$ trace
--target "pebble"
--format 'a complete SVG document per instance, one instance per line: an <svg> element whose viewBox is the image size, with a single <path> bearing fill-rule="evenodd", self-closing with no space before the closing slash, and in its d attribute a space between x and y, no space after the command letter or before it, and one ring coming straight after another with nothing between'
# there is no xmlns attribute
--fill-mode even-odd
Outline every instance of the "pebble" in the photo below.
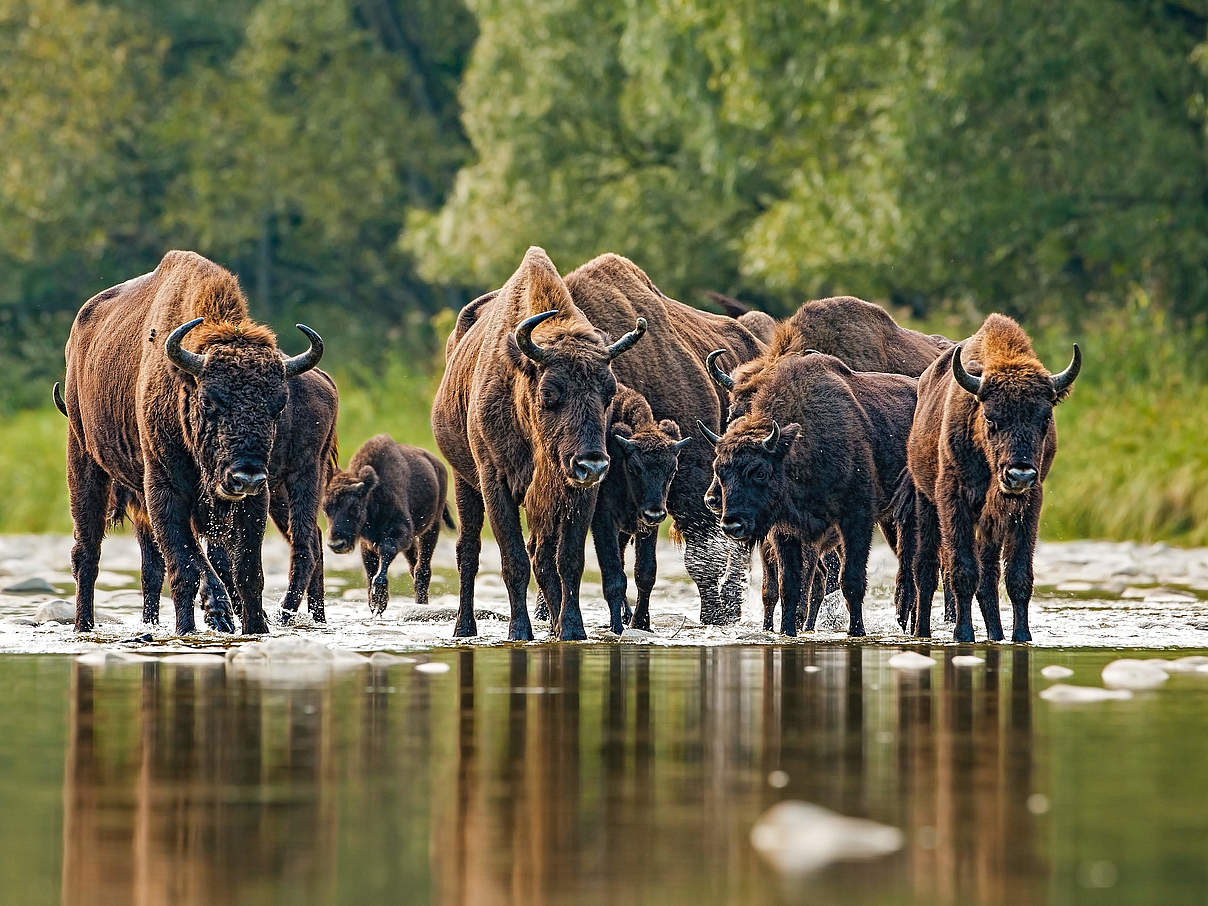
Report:
<svg viewBox="0 0 1208 906"><path fill-rule="evenodd" d="M889 658L888 664L891 668L903 670L925 670L936 666L936 660L928 656L912 651L907 651L895 655Z"/></svg>
<svg viewBox="0 0 1208 906"><path fill-rule="evenodd" d="M62 599L55 599L44 602L40 605L35 613L34 620L39 624L51 622L69 624L75 624L75 603Z"/></svg>
<svg viewBox="0 0 1208 906"><path fill-rule="evenodd" d="M1161 685L1168 680L1168 673L1159 666L1149 661L1133 659L1120 659L1110 663L1103 668L1101 675L1106 686L1119 689L1150 689Z"/></svg>
<svg viewBox="0 0 1208 906"><path fill-rule="evenodd" d="M53 594L57 591L52 585L43 578L35 577L19 581L2 589L4 593L17 594Z"/></svg>
<svg viewBox="0 0 1208 906"><path fill-rule="evenodd" d="M984 663L984 659L978 656L972 655L956 655L951 658L951 662L954 666L961 667L973 667Z"/></svg>
<svg viewBox="0 0 1208 906"><path fill-rule="evenodd" d="M898 828L863 819L844 816L817 805L788 799L771 807L757 820L750 833L751 845L771 867L782 874L797 876L813 872L835 862L873 859L889 855L901 849L904 843L904 835Z"/></svg>
<svg viewBox="0 0 1208 906"><path fill-rule="evenodd" d="M1057 683L1038 693L1042 699L1060 704L1073 704L1090 703L1113 700L1126 700L1132 698L1132 691L1125 689L1106 689L1098 687L1079 686Z"/></svg>
<svg viewBox="0 0 1208 906"><path fill-rule="evenodd" d="M1043 677L1050 680L1064 679L1073 675L1074 671L1068 667L1054 664L1042 668L1040 672Z"/></svg>
<svg viewBox="0 0 1208 906"><path fill-rule="evenodd" d="M439 674L448 672L451 668L447 663L439 662L426 662L417 665L414 669L419 672L431 674Z"/></svg>

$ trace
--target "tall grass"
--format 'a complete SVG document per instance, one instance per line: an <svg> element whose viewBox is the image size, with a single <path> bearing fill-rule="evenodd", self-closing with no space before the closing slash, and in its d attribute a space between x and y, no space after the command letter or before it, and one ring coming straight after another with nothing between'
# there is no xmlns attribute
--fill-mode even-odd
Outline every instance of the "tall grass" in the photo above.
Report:
<svg viewBox="0 0 1208 906"><path fill-rule="evenodd" d="M1084 353L1084 370L1070 399L1056 410L1061 449L1047 485L1042 534L1051 539L1093 538L1162 541L1184 545L1208 545L1208 386L1188 340L1154 322L1143 309L1079 335ZM0 418L0 532L70 532L63 468L66 421L51 407L48 393L45 407ZM370 374L352 367L334 371L341 387L339 432L342 464L371 435L384 431L398 440L434 449L429 419L430 402L440 376L433 362L399 360ZM1060 369L1069 360L1069 332L1040 330L1037 347L1049 368ZM962 335L962 325L934 325L957 337Z"/></svg>

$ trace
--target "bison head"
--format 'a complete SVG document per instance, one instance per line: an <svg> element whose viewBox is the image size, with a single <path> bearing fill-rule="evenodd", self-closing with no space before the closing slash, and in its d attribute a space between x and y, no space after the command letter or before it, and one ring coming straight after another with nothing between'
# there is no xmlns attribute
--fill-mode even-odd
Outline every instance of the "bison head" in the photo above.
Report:
<svg viewBox="0 0 1208 906"><path fill-rule="evenodd" d="M379 479L376 471L372 466L364 465L354 475L347 471L339 471L331 478L326 491L323 508L329 523L328 545L334 553L346 553L352 550L364 527L367 511L367 502Z"/></svg>
<svg viewBox="0 0 1208 906"><path fill-rule="evenodd" d="M165 355L186 377L181 418L205 487L222 499L234 501L260 492L267 486L267 464L275 437L277 421L288 400L286 380L316 366L323 353L323 340L305 325L296 325L310 340L310 350L296 357L283 358L270 331L259 324L218 324L203 333L201 343L204 353L188 351L180 345L185 336L204 322L199 317L174 329L165 342Z"/></svg>
<svg viewBox="0 0 1208 906"><path fill-rule="evenodd" d="M1032 360L1026 359L985 368L980 376L967 372L961 361L962 347L956 346L952 359L952 373L957 385L975 397L976 407L974 435L985 456L1002 492L1009 495L1024 495L1042 480L1041 467L1045 457L1045 444L1052 428L1053 407L1067 396L1081 368L1080 348L1074 344L1072 362L1064 371L1051 375Z"/></svg>
<svg viewBox="0 0 1208 906"><path fill-rule="evenodd" d="M572 488L585 489L596 486L605 477L610 461L605 449L606 412L618 387L609 363L634 345L646 331L646 320L638 318L636 329L609 345L601 332L583 323L555 326L542 346L532 339L533 329L559 312L552 310L524 319L509 338L509 353L514 365L524 377L520 386L527 399L527 415L532 423L532 437L538 453L558 469Z"/></svg>
<svg viewBox="0 0 1208 906"><path fill-rule="evenodd" d="M690 442L691 438L681 438L679 428L673 420L665 419L657 424L634 431L626 424L614 425L609 434L609 451L613 458L612 469L622 469L628 511L635 513L640 526L646 529L654 529L666 518L668 490L677 470L679 452Z"/></svg>
<svg viewBox="0 0 1208 906"><path fill-rule="evenodd" d="M790 491L785 466L785 459L800 430L800 424L792 423L782 428L776 421L743 417L732 423L724 436L718 436L701 422L698 428L715 449L714 478L705 498L706 506L720 517L722 531L733 540L748 541L762 539L780 516Z"/></svg>

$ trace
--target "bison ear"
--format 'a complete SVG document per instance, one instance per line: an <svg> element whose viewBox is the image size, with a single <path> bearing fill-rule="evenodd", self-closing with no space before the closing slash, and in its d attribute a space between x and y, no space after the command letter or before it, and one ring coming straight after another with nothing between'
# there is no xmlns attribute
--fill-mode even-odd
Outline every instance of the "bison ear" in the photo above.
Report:
<svg viewBox="0 0 1208 906"><path fill-rule="evenodd" d="M669 437L677 441L681 439L681 434L677 423L670 419L664 419L660 421L658 426L661 431Z"/></svg>
<svg viewBox="0 0 1208 906"><path fill-rule="evenodd" d="M791 423L782 427L780 433L780 437L775 451L775 455L782 458L787 455L793 443L801 431L801 425L798 423Z"/></svg>
<svg viewBox="0 0 1208 906"><path fill-rule="evenodd" d="M378 474L372 466L364 465L358 472L358 479L360 483L364 485L367 493L373 490L378 483Z"/></svg>
<svg viewBox="0 0 1208 906"><path fill-rule="evenodd" d="M514 334L510 333L507 337L506 348L507 354L513 366L531 377L536 377L537 367L531 358L523 353Z"/></svg>

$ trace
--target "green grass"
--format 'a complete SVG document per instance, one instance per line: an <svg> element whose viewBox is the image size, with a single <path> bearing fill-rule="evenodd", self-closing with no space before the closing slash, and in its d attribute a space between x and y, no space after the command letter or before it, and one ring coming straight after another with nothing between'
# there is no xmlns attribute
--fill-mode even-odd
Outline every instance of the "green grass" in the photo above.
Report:
<svg viewBox="0 0 1208 906"><path fill-rule="evenodd" d="M1168 542L1183 545L1208 545L1208 387L1178 338L1127 324L1114 324L1082 338L1085 367L1071 398L1056 410L1061 448L1047 485L1042 534L1049 539L1093 538ZM0 532L70 532L71 524L67 508L63 466L66 422L47 402L45 408L0 418ZM440 374L418 375L401 363L373 375L337 372L341 388L339 433L342 465L366 438L383 431L398 440L434 449L428 411ZM1069 338L1062 332L1037 343L1048 366L1061 369L1068 360Z"/></svg>

